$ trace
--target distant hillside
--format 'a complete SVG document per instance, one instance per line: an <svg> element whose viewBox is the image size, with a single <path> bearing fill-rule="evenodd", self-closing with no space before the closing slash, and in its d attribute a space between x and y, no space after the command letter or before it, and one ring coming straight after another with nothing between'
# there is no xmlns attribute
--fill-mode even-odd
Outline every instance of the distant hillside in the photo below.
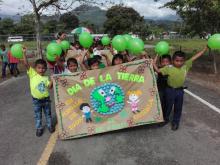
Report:
<svg viewBox="0 0 220 165"><path fill-rule="evenodd" d="M180 20L180 17L177 15L170 14L172 15L168 15L161 17L153 16L155 17L145 17L145 19L148 19L158 21L162 20L175 21Z"/></svg>
<svg viewBox="0 0 220 165"><path fill-rule="evenodd" d="M8 15L0 14L0 18L2 19L6 18L10 18L16 22L20 21L21 16L19 15Z"/></svg>
<svg viewBox="0 0 220 165"><path fill-rule="evenodd" d="M97 26L102 27L104 22L105 22L106 18L106 11L101 9L100 8L95 6L82 5L78 7L73 10L73 11L78 17L80 21L81 22L88 21L93 24Z"/></svg>
<svg viewBox="0 0 220 165"><path fill-rule="evenodd" d="M174 29L172 28L178 24L182 24L181 23L180 21L164 20L157 20L149 19L145 19L145 22L150 25L160 26L164 28L164 29L168 31Z"/></svg>
<svg viewBox="0 0 220 165"><path fill-rule="evenodd" d="M88 22L93 24L98 27L102 28L105 21L107 19L105 15L106 15L106 10L102 10L102 9L96 6L80 5L81 6L77 7L73 10L72 11L78 18L80 22L83 22L88 21ZM166 29L172 29L173 25L177 23L178 23L178 16L172 15L164 17L161 21L161 18L156 17L152 18L145 18L145 20L148 24L153 25L162 25L166 27ZM59 19L59 17L55 16L50 16L44 15L42 16L41 17L41 21L44 23L50 20L54 19L58 21ZM0 14L1 19L6 18L10 18L17 22L20 20L21 16L17 15L12 16L8 15Z"/></svg>

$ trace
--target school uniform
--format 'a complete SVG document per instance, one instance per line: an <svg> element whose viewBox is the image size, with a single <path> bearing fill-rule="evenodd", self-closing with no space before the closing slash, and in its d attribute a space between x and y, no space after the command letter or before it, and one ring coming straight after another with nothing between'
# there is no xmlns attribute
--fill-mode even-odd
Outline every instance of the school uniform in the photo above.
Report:
<svg viewBox="0 0 220 165"><path fill-rule="evenodd" d="M179 124L181 117L182 112L183 100L184 93L183 86L188 72L192 66L192 61L191 59L187 61L186 61L184 65L180 68L178 68L174 66L167 66L163 68L160 69L160 71L162 75L166 75L168 76L167 81L167 85L168 85L165 91L165 108L164 119L165 121L169 121L170 114L173 108L174 108L174 114L172 122L172 124L180 125Z"/></svg>

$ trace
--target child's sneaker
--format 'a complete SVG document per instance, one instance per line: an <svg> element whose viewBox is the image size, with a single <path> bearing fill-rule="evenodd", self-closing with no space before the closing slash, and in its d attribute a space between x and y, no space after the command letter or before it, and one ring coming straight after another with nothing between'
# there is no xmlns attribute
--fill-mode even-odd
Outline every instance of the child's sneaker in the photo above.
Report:
<svg viewBox="0 0 220 165"><path fill-rule="evenodd" d="M42 136L43 132L43 129L37 129L36 134L37 138L38 137Z"/></svg>
<svg viewBox="0 0 220 165"><path fill-rule="evenodd" d="M49 132L52 133L55 131L54 127L50 126L52 127L48 127Z"/></svg>

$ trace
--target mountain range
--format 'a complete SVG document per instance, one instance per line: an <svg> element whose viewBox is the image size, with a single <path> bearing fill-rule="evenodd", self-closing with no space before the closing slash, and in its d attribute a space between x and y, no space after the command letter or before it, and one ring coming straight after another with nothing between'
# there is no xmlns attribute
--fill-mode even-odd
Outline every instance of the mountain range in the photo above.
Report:
<svg viewBox="0 0 220 165"><path fill-rule="evenodd" d="M73 10L71 12L75 13L80 21L81 22L83 22L87 21L95 25L95 26L102 27L106 19L106 10L102 10L102 9L96 6L81 5ZM145 17L146 22L152 24L150 23L157 24L169 24L175 22L179 19L179 17L175 15L170 15L162 18L156 17ZM0 18L10 18L17 22L18 21L19 21L21 16L19 15L8 15L0 14ZM42 17L42 21L45 22L50 19L57 19L57 17L55 16L49 16L43 15Z"/></svg>

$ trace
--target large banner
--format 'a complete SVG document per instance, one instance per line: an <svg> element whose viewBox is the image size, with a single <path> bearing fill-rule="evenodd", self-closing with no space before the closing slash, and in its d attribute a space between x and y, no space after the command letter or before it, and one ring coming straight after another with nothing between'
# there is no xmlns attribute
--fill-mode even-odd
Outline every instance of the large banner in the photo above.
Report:
<svg viewBox="0 0 220 165"><path fill-rule="evenodd" d="M88 71L75 73L71 75L55 75L53 79L54 83L55 104L58 121L59 137L61 139L65 139L76 138L115 130L147 124L162 122L163 120L159 97L154 73L151 60L141 60L97 70L90 70Z"/></svg>

